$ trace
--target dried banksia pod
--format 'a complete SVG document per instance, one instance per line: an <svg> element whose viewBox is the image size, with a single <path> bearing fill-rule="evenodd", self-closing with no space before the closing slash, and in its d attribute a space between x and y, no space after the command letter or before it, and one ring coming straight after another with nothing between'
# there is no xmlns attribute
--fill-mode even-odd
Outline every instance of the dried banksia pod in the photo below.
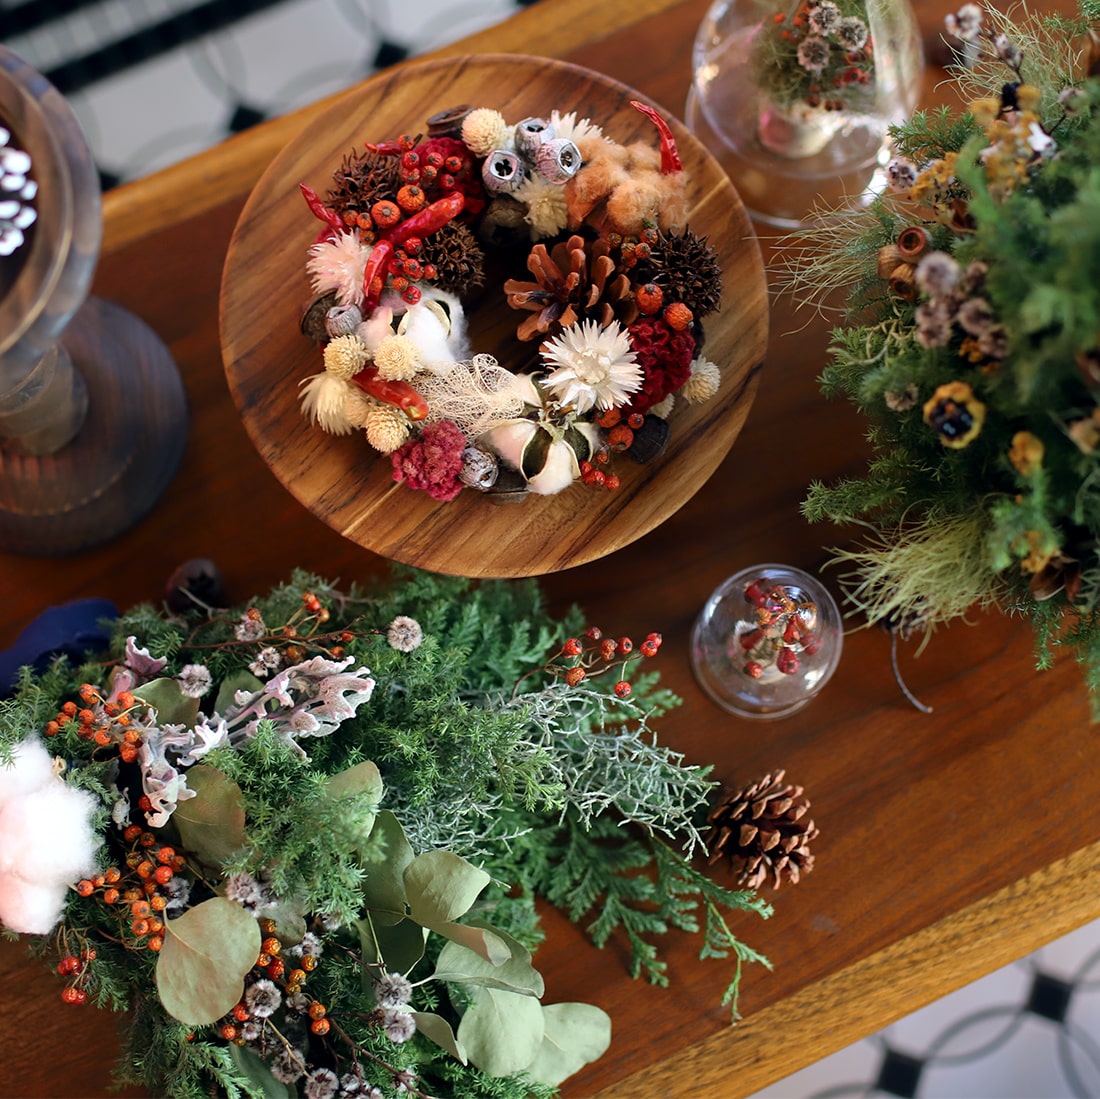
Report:
<svg viewBox="0 0 1100 1099"><path fill-rule="evenodd" d="M368 151L347 154L340 167L333 174L334 187L328 192L327 204L333 211L341 215L365 215L376 201L393 197L402 184L399 158L387 157Z"/></svg>
<svg viewBox="0 0 1100 1099"><path fill-rule="evenodd" d="M785 880L795 884L812 869L814 860L808 845L819 834L815 824L807 815L810 805L801 787L785 782L785 770L779 770L735 794L725 797L711 809L707 820L712 826L706 840L711 865L724 856L739 870L738 885L753 889L758 888L771 875L775 889Z"/></svg>
<svg viewBox="0 0 1100 1099"><path fill-rule="evenodd" d="M557 332L583 319L591 319L603 329L617 319L625 328L638 316L638 306L629 278L620 270L610 254L611 249L605 238L589 243L577 234L548 250L544 244L536 244L529 254L527 266L535 281L506 280L503 288L511 308L528 311L529 315L517 328L517 339L526 341Z"/></svg>
<svg viewBox="0 0 1100 1099"><path fill-rule="evenodd" d="M432 265L437 273L431 281L442 289L459 297L465 297L470 289L481 285L485 282L484 255L474 235L466 225L451 221L439 229L423 237L422 250L418 257L423 268Z"/></svg>
<svg viewBox="0 0 1100 1099"><path fill-rule="evenodd" d="M721 302L722 272L715 251L703 238L686 229L682 234L670 233L661 235L639 272L662 289L665 303L682 302L690 308L696 317L702 317L717 310Z"/></svg>

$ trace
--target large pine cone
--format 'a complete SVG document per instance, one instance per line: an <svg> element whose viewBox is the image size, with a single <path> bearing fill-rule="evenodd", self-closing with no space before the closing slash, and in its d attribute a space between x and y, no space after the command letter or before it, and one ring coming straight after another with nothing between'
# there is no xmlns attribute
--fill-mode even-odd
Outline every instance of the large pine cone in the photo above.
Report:
<svg viewBox="0 0 1100 1099"><path fill-rule="evenodd" d="M535 244L526 264L536 281L506 280L504 289L509 305L531 313L517 328L517 339L526 341L552 334L582 319L592 319L603 329L617 319L625 328L636 318L638 311L629 278L618 269L606 240L600 239L590 244L577 234L547 250L543 243Z"/></svg>
<svg viewBox="0 0 1100 1099"><path fill-rule="evenodd" d="M725 855L739 871L738 885L756 890L771 874L775 889L785 880L795 883L812 870L814 859L807 846L819 833L813 821L806 817L810 804L801 787L785 783L785 770L779 770L743 790L725 798L711 809L707 821L713 826L706 840L712 864Z"/></svg>

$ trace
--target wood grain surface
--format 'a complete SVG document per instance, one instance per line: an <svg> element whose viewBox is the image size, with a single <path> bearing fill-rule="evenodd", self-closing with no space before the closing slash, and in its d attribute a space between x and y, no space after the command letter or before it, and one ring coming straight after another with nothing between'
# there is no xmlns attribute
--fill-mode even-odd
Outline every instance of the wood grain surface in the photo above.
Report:
<svg viewBox="0 0 1100 1099"><path fill-rule="evenodd" d="M543 585L556 608L579 602L589 620L616 634L660 630L666 639L656 666L685 703L660 721L661 739L732 787L780 766L807 789L820 830L814 871L795 888L766 893L776 909L770 921L738 916L731 928L770 958L774 968L746 970L741 1023L733 1029L719 999L730 971L718 962L698 962L698 938L676 932L663 940L672 984L660 990L628 978L619 941L597 952L579 927L544 907L547 939L536 958L552 1000L593 999L612 1014L613 1040L608 1056L567 1083L565 1095L736 1099L1100 915L1100 807L1095 780L1100 754L1078 669L1066 659L1042 675L1034 670L1031 633L1021 621L989 614L937 633L921 656L903 646L901 664L910 686L935 712L924 716L907 705L891 679L888 639L876 631L852 632L835 677L805 711L765 726L720 712L694 685L688 663L689 628L713 587L743 566L777 560L815 571L851 531L805 524L797 509L810 480L855 474L866 457L863 420L843 403L824 401L816 380L825 360L829 326L775 297L768 353L754 406L734 447L697 494L667 521L612 556L553 575ZM334 532L287 493L259 456L226 389L217 333L218 286L230 236L259 172L271 130L240 137L180 167L107 195L108 226L95 291L138 312L168 344L183 372L194 420L179 477L147 519L111 545L59 561L0 555L0 647L9 645L26 622L47 605L98 594L124 605L161 596L167 576L186 557L214 557L232 597L244 601L303 566L347 583L385 574L387 563ZM569 59L632 84L674 114L684 106L692 36L707 4L538 0L519 20L527 42L517 46L514 22L478 37L478 51L525 48ZM5 1053L0 1095L107 1097L117 1045L109 1015L61 1005L58 979L20 943L0 942L0 1035ZM917 12L931 44L951 3L921 0ZM308 123L308 115L283 121L282 140ZM776 264L777 244L763 240L766 268ZM929 73L925 102L941 74Z"/></svg>
<svg viewBox="0 0 1100 1099"><path fill-rule="evenodd" d="M337 438L307 424L300 411L298 382L322 369L319 349L297 330L303 302L310 299L304 259L319 227L297 192L302 181L323 196L349 150L423 129L429 116L460 103L496 108L509 120L548 114L552 107L593 119L620 144L641 141L656 149L659 137L651 122L629 105L640 93L608 78L564 62L513 55L477 55L423 62L378 75L330 107L276 157L251 194L231 240L222 283L221 308L222 351L231 392L253 443L286 488L319 518L352 541L389 559L438 572L481 577L541 575L607 556L669 518L706 480L728 452L751 406L767 342L767 298L760 250L739 199L719 166L674 118L672 123L688 180L689 227L713 243L728 291L720 310L706 318L705 355L722 369L718 397L699 404L680 401L670 417L670 442L660 455L643 465L622 459L613 467L623 483L614 493L594 491L578 482L553 497L533 494L507 506L474 490L442 504L394 482L390 458L374 451L359 432ZM515 340L515 328L525 315L507 307L500 285L489 285L468 311L471 346L517 372L528 368L536 345ZM521 254L513 277L526 277Z"/></svg>

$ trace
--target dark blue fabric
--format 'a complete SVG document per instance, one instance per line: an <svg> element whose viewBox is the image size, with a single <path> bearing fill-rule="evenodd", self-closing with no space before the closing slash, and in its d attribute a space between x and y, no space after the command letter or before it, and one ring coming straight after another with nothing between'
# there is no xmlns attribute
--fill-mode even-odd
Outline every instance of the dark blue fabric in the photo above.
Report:
<svg viewBox="0 0 1100 1099"><path fill-rule="evenodd" d="M9 695L17 681L19 668L27 664L41 672L56 655L66 655L79 662L89 651L106 646L111 633L104 621L118 619L118 611L110 600L91 598L47 609L25 628L12 648L0 653L0 698Z"/></svg>

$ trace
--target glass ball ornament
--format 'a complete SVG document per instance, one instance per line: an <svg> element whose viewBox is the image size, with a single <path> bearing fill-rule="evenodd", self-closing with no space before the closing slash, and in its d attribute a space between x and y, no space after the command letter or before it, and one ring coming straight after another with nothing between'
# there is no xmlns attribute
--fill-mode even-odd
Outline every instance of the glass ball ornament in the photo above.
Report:
<svg viewBox="0 0 1100 1099"><path fill-rule="evenodd" d="M865 206L886 187L886 165L890 157L889 127L905 120L915 107L921 88L923 56L917 22L907 0L714 0L698 30L693 47L693 79L685 114L687 123L726 170L754 220L780 228L797 229L827 212Z"/></svg>
<svg viewBox="0 0 1100 1099"><path fill-rule="evenodd" d="M799 569L779 564L763 564L742 570L724 581L710 596L694 624L691 641L691 663L699 686L721 707L742 717L772 719L786 716L804 707L825 685L839 664L843 643L841 612L831 594L815 577Z"/></svg>

